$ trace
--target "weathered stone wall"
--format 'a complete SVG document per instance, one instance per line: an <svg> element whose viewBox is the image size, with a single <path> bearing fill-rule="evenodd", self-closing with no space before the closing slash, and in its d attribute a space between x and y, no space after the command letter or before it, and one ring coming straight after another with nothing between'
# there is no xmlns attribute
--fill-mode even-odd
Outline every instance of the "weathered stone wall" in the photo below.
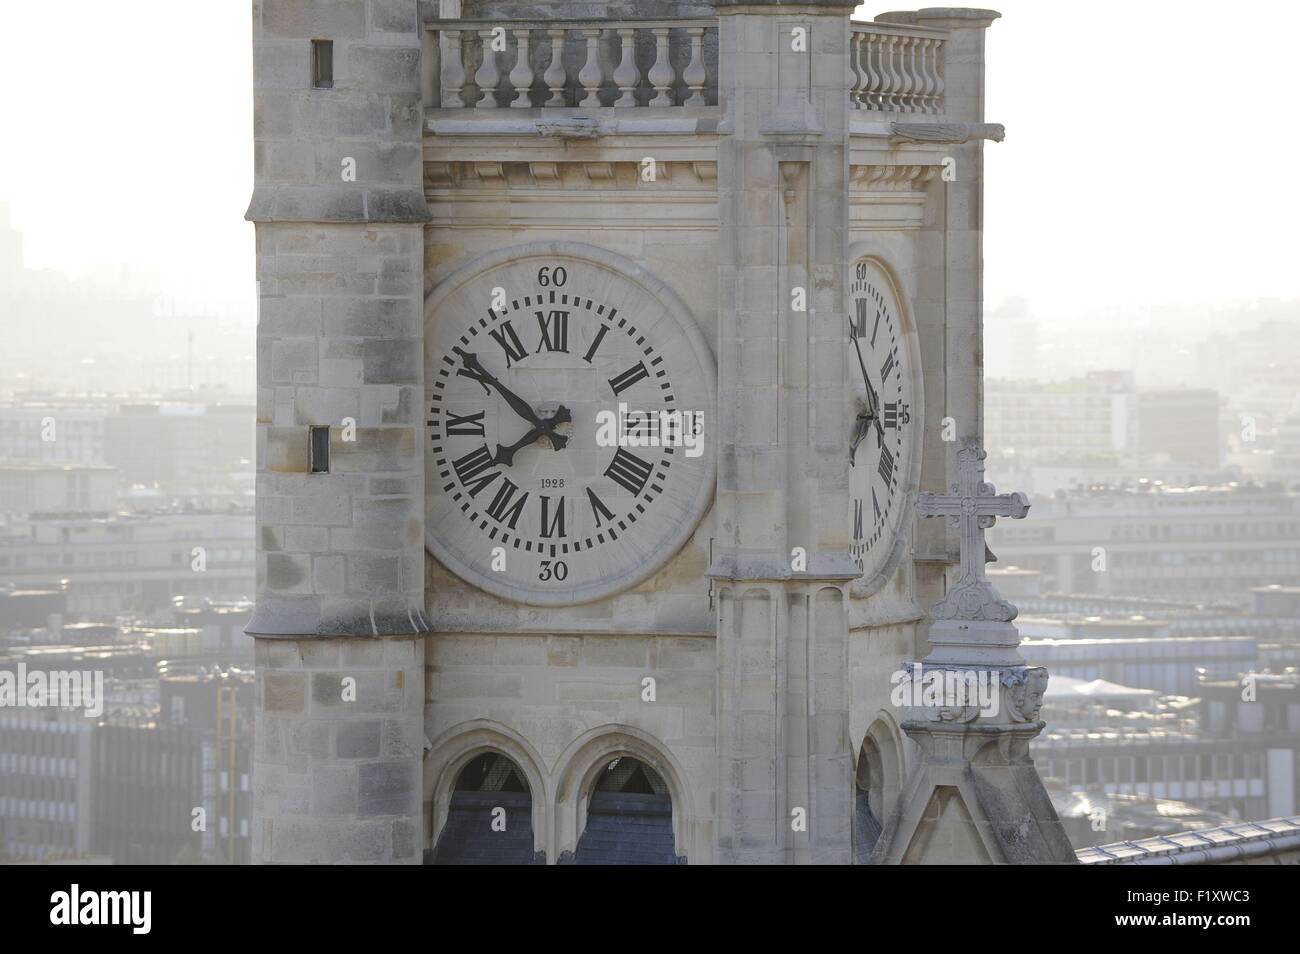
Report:
<svg viewBox="0 0 1300 954"><path fill-rule="evenodd" d="M421 859L421 761L424 743L424 638L334 638L257 640L255 659L258 701L255 743L253 861L257 863L418 863ZM349 700L347 679L351 680L355 695Z"/></svg>
<svg viewBox="0 0 1300 954"><path fill-rule="evenodd" d="M417 631L423 608L423 462L420 445L422 392L419 231L408 226L358 226L266 223L258 227L258 262L262 296L259 335L258 611L249 631L268 634L377 635ZM308 473L309 425L331 427L330 473Z"/></svg>
<svg viewBox="0 0 1300 954"><path fill-rule="evenodd" d="M420 82L421 35L414 4L406 0L254 0L254 108L255 192L247 215L251 220L343 222L422 221L427 217L420 184L421 103ZM333 88L311 89L311 40L328 39L333 42ZM355 159L356 180L343 181L343 159Z"/></svg>
<svg viewBox="0 0 1300 954"><path fill-rule="evenodd" d="M775 10L720 9L720 102L726 103L732 131L719 146L720 234L719 300L720 458L716 520L721 531L710 572L718 586L718 690L719 858L730 863L846 863L850 860L853 758L849 736L849 583L859 574L848 557L848 400L851 385L844 347L848 265L848 6L818 5ZM808 307L793 307L793 290L804 289ZM791 563L796 549L806 554L803 567Z"/></svg>
<svg viewBox="0 0 1300 954"><path fill-rule="evenodd" d="M254 767L254 858L259 862L418 862L421 854L420 763L422 754L424 534L422 428L422 222L428 218L421 187L420 35L414 3L395 0L259 0L253 4L255 189L247 216L256 224L258 293L257 607L246 631L256 638L258 697ZM333 85L314 89L310 53L316 38L333 41ZM311 473L308 438L312 426L329 427L329 472Z"/></svg>
<svg viewBox="0 0 1300 954"><path fill-rule="evenodd" d="M448 789L472 752L463 745L467 737L509 755L531 781L537 846L553 862L576 847L579 803L590 794L582 782L590 770L623 753L646 761L667 780L673 797L678 853L694 864L713 861L715 788L714 760L714 639L707 637L551 634L437 634L428 637L426 721L433 746L425 767L426 801L435 801L437 791ZM427 831L431 848L438 834L436 817ZM653 680L653 701L647 700L647 679Z"/></svg>

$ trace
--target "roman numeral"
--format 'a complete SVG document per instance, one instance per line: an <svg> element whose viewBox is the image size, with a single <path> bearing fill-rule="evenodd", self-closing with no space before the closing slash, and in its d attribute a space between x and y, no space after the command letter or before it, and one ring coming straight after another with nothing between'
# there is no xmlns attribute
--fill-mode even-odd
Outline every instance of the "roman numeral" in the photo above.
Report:
<svg viewBox="0 0 1300 954"><path fill-rule="evenodd" d="M881 508L874 488L872 488L872 497L874 516L874 521L878 523L881 518Z"/></svg>
<svg viewBox="0 0 1300 954"><path fill-rule="evenodd" d="M898 403L885 402L884 407L883 422L883 427L891 429L898 429L900 422L900 412ZM906 414L905 405L903 414Z"/></svg>
<svg viewBox="0 0 1300 954"><path fill-rule="evenodd" d="M466 416L460 416L448 411L448 418L446 426L446 435L451 436L485 436L484 419L485 411L476 412Z"/></svg>
<svg viewBox="0 0 1300 954"><path fill-rule="evenodd" d="M856 319L851 325L851 337L856 338L865 335L865 327L868 304L867 299L855 299L856 313Z"/></svg>
<svg viewBox="0 0 1300 954"><path fill-rule="evenodd" d="M882 316L882 312L878 309L876 313L873 331L870 341L870 345L874 347L876 343L876 339ZM863 303L865 306L865 299Z"/></svg>
<svg viewBox="0 0 1300 954"><path fill-rule="evenodd" d="M453 467L458 477L470 496L474 497L501 474L494 469L493 455L485 444L478 449L454 461Z"/></svg>
<svg viewBox="0 0 1300 954"><path fill-rule="evenodd" d="M854 506L853 531L853 540L859 540L863 539L862 500L856 497L853 502Z"/></svg>
<svg viewBox="0 0 1300 954"><path fill-rule="evenodd" d="M590 364L595 354L609 330L608 326L602 324L597 333L589 348L584 356L583 360Z"/></svg>
<svg viewBox="0 0 1300 954"><path fill-rule="evenodd" d="M551 510L550 503L552 498L544 495L540 497L541 503L541 537L548 538L553 536L566 537L564 497L559 497L553 517L549 514Z"/></svg>
<svg viewBox="0 0 1300 954"><path fill-rule="evenodd" d="M881 381L883 386L895 364L895 358L892 351L886 358L881 370Z"/></svg>
<svg viewBox="0 0 1300 954"><path fill-rule="evenodd" d="M609 383L616 397L622 392L648 376L649 372L642 361L638 363L613 379L609 379Z"/></svg>
<svg viewBox="0 0 1300 954"><path fill-rule="evenodd" d="M544 348L549 352L559 352L568 353L567 339L568 335L569 315L567 311L552 310L547 314L537 310L536 315L541 334L541 339L537 349L538 353Z"/></svg>
<svg viewBox="0 0 1300 954"><path fill-rule="evenodd" d="M891 485L895 463L894 459L888 447L882 447L880 460L878 470L887 487Z"/></svg>
<svg viewBox="0 0 1300 954"><path fill-rule="evenodd" d="M603 472L634 495L640 494L651 474L654 465L619 447L609 467Z"/></svg>
<svg viewBox="0 0 1300 954"><path fill-rule="evenodd" d="M510 321L506 321L499 329L491 329L488 334L502 347L506 354L507 369L515 362L519 361L527 356L527 351L518 337Z"/></svg>
<svg viewBox="0 0 1300 954"><path fill-rule="evenodd" d="M511 500L519 489L509 478L503 478L503 483L486 509L487 513L497 521L506 523L513 531L529 496L525 491L511 506Z"/></svg>
<svg viewBox="0 0 1300 954"><path fill-rule="evenodd" d="M614 516L613 512L608 509L589 486L586 490L595 519L597 530L603 525L603 521L612 521Z"/></svg>

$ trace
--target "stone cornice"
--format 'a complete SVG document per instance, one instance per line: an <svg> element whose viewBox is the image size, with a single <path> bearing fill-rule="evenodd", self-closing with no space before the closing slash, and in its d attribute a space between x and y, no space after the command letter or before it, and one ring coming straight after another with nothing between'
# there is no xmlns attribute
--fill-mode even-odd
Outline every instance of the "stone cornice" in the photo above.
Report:
<svg viewBox="0 0 1300 954"><path fill-rule="evenodd" d="M257 223L291 222L331 224L412 224L429 222L430 216L422 190L407 188L370 188L346 192L335 187L274 185L259 185L255 189L244 219Z"/></svg>
<svg viewBox="0 0 1300 954"><path fill-rule="evenodd" d="M734 554L724 554L717 557L705 572L705 576L720 582L788 584L793 583L817 583L848 584L860 575L857 565L846 555L809 555L807 570L798 572L792 570L788 560L766 556L738 556Z"/></svg>
<svg viewBox="0 0 1300 954"><path fill-rule="evenodd" d="M665 192L664 185L671 185L674 191L700 192L715 189L718 169L715 161L658 161L655 165L655 178L652 183L641 181L642 160L547 160L539 161L427 161L424 165L424 182L426 190L453 189L463 192L472 192L522 186L556 190L578 183L606 188L620 188L619 179L637 184L629 192L661 195ZM696 201L693 195L685 195L687 201Z"/></svg>
<svg viewBox="0 0 1300 954"><path fill-rule="evenodd" d="M527 110L536 115L514 116L483 115L461 109L429 109L425 122L426 135L445 138L465 136L481 137L524 136L563 140L589 140L622 135L667 135L690 136L727 134L731 127L717 107L680 107L668 111L638 110L636 115L594 115L571 112L566 115L560 110ZM604 109L601 113L616 113Z"/></svg>
<svg viewBox="0 0 1300 954"><path fill-rule="evenodd" d="M843 11L852 11L859 4L854 0L714 0L714 5L720 14L747 12L749 8L763 14L812 10L821 13L833 13Z"/></svg>

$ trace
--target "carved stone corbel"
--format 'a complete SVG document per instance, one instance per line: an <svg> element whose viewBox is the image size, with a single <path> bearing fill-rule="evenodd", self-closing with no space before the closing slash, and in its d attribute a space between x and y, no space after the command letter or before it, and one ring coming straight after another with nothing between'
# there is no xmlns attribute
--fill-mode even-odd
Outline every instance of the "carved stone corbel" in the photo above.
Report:
<svg viewBox="0 0 1300 954"><path fill-rule="evenodd" d="M989 140L1001 143L1005 137L1005 128L1002 124L990 123L921 123L891 122L890 127L890 140L896 142L939 143L944 144L960 144L975 140Z"/></svg>
<svg viewBox="0 0 1300 954"><path fill-rule="evenodd" d="M528 166L529 172L535 182L554 184L559 182L561 178L559 163L553 162L530 162Z"/></svg>

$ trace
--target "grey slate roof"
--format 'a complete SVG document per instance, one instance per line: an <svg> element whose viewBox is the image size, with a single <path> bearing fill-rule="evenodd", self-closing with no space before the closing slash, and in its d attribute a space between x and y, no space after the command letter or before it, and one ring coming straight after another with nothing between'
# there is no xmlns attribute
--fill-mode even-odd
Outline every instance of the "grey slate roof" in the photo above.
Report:
<svg viewBox="0 0 1300 954"><path fill-rule="evenodd" d="M1300 851L1300 815L1254 822L1245 822L1201 831L1181 833L1082 849L1076 853L1081 864L1125 864L1166 865L1222 864L1291 851Z"/></svg>

